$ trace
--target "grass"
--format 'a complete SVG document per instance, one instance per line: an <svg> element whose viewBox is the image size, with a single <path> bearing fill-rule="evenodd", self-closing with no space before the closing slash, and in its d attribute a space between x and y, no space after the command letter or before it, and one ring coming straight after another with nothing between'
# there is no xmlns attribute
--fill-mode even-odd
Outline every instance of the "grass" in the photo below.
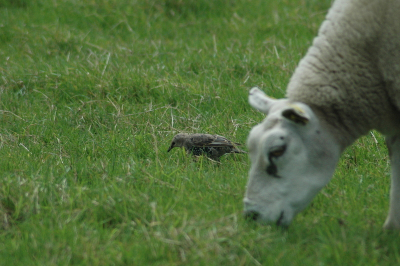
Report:
<svg viewBox="0 0 400 266"><path fill-rule="evenodd" d="M263 119L263 115L251 109L247 102L248 88L258 85L276 98L283 97L291 74L317 32L331 1L195 0L36 0L0 0L0 261L0 265L392 265L400 263L400 236L398 232L386 232L381 229L388 209L389 169L387 153L382 136L375 132L377 142L370 136L363 137L345 152L332 181L296 219L287 231L246 222L241 217L243 198L249 166L247 155L224 156L220 166L201 157L197 163L178 149L165 153L173 136L176 132L198 132L217 133L244 144L249 130Z"/></svg>

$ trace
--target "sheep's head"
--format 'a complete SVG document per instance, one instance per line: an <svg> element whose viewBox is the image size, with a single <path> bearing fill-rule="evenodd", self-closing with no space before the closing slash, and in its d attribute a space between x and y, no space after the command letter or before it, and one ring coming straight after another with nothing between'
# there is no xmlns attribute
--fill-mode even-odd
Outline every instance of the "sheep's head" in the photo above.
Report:
<svg viewBox="0 0 400 266"><path fill-rule="evenodd" d="M267 97L259 88L254 88L250 91L249 102L254 108L268 115L263 122L253 128L248 136L248 145L251 162L251 166L244 203L244 213L245 217L262 222L275 223L279 225L288 226L296 214L306 207L317 193L328 183L332 176L340 154L339 149L328 132L323 127L311 109L307 105L297 102L291 102L286 99L275 100Z"/></svg>

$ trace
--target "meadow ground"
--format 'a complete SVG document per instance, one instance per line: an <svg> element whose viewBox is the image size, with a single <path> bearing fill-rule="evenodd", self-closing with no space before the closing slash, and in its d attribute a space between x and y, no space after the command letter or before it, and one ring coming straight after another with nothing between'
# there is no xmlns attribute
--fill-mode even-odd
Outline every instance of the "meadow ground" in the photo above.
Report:
<svg viewBox="0 0 400 266"><path fill-rule="evenodd" d="M243 199L249 166L247 155L223 156L221 166L203 158L196 162L179 149L166 152L173 135L178 132L198 132L217 133L244 144L249 130L263 119L263 115L252 109L247 102L247 91L257 85L276 98L284 96L286 85L299 60L305 53L330 5L331 0L128 0L0 0L0 265L394 265L400 263L400 232L386 232L381 229L388 209L389 177L390 166L383 138L376 132L359 140L344 153L332 181L295 220L288 230L246 222L241 216Z"/></svg>

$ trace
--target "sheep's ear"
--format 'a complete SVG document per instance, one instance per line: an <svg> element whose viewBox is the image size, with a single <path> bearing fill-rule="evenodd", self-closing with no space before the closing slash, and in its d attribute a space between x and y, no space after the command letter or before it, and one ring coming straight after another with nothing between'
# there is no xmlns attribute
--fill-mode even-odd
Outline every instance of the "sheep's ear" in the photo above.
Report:
<svg viewBox="0 0 400 266"><path fill-rule="evenodd" d="M304 125L306 125L309 121L310 118L309 117L303 109L298 106L294 105L292 105L291 108L287 109L282 112L282 116L291 121L297 124Z"/></svg>
<svg viewBox="0 0 400 266"><path fill-rule="evenodd" d="M273 99L266 96L265 93L256 87L253 87L249 92L249 102L252 107L266 114L268 114L270 108L273 104L274 103L278 101Z"/></svg>

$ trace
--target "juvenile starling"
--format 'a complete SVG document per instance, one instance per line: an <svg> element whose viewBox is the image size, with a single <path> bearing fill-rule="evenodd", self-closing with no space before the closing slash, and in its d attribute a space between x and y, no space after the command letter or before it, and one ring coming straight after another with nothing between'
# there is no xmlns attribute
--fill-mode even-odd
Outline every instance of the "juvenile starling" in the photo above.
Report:
<svg viewBox="0 0 400 266"><path fill-rule="evenodd" d="M201 155L205 155L213 160L218 161L221 156L227 153L248 153L235 147L242 144L232 142L224 137L219 135L203 134L199 133L195 134L180 133L175 135L167 152L176 147L184 147L188 154L190 153L197 156Z"/></svg>

